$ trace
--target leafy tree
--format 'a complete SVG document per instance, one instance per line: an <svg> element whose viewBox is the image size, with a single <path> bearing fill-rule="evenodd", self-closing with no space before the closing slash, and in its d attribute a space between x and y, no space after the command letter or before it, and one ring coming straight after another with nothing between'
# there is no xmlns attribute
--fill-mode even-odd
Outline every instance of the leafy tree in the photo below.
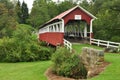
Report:
<svg viewBox="0 0 120 80"><path fill-rule="evenodd" d="M118 42L119 38L120 38L119 34L119 30L120 20L118 17L120 17L119 10L120 9L117 9L119 5L117 7L114 5L117 5L120 1L119 0L113 1L115 0L108 1L110 0L107 1L102 4L101 3L101 8L98 7L99 10L100 8L99 12L98 10L96 16L99 18L95 21L94 25L95 27L94 28L95 38L97 38L107 40L115 41L115 39L113 39L115 35L117 37L115 37L117 42Z"/></svg>
<svg viewBox="0 0 120 80"><path fill-rule="evenodd" d="M48 3L47 6L50 17L51 18L56 17L54 16L58 15L59 12L57 4L54 3L56 2L52 2L52 1Z"/></svg>
<svg viewBox="0 0 120 80"><path fill-rule="evenodd" d="M14 7L11 1L9 0L0 0L0 3L3 3L8 10L12 9Z"/></svg>
<svg viewBox="0 0 120 80"><path fill-rule="evenodd" d="M65 1L63 2L59 4L58 3L58 7L59 13L61 13L75 6L77 4L75 4L70 1Z"/></svg>
<svg viewBox="0 0 120 80"><path fill-rule="evenodd" d="M9 38L12 34L12 31L15 30L15 29L17 23L15 19L14 10L15 9L8 7L10 8L7 7L5 3L1 3L0 1L0 38L2 38L4 36L9 36ZM8 2L7 4L9 4Z"/></svg>
<svg viewBox="0 0 120 80"><path fill-rule="evenodd" d="M33 4L33 7L29 18L29 22L33 27L37 28L44 23L50 19L50 15L48 14L51 12L48 12L48 6L47 8L48 4L46 1L47 0L35 0Z"/></svg>

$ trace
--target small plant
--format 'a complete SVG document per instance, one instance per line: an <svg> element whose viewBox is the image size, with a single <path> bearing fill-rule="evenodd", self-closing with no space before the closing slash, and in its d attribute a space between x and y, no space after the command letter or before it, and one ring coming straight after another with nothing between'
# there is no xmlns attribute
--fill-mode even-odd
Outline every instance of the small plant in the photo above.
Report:
<svg viewBox="0 0 120 80"><path fill-rule="evenodd" d="M78 79L83 79L87 78L87 71L82 62L81 61L81 57L80 59L79 55L70 53L66 48L64 48L60 47L60 49L59 47L53 55L52 54L53 68L53 72L54 72L59 75L62 76L73 78Z"/></svg>

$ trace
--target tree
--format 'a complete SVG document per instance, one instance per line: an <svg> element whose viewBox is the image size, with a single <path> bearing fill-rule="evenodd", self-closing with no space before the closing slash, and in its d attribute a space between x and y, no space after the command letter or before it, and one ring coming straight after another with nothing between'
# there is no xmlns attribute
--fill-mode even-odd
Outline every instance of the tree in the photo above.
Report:
<svg viewBox="0 0 120 80"><path fill-rule="evenodd" d="M57 4L54 4L56 3L52 1L48 3L47 6L50 17L51 18L52 18L59 14L59 12Z"/></svg>
<svg viewBox="0 0 120 80"><path fill-rule="evenodd" d="M65 1L63 2L59 4L58 3L58 7L59 13L61 13L75 6L77 4L75 4L70 1Z"/></svg>
<svg viewBox="0 0 120 80"><path fill-rule="evenodd" d="M48 12L48 6L47 8L48 4L46 1L47 0L35 0L33 4L33 7L31 13L30 12L29 23L35 28L37 28L44 23L50 19L50 15L48 14L51 12Z"/></svg>
<svg viewBox="0 0 120 80"><path fill-rule="evenodd" d="M8 2L9 3L5 3L0 1L0 38L4 37L5 36L11 37L12 33L12 31L14 31L17 23L15 19L15 16L14 13L15 15L14 10L12 7L8 7L7 4L12 4ZM6 1L7 0L5 0L5 1Z"/></svg>
<svg viewBox="0 0 120 80"><path fill-rule="evenodd" d="M22 14L20 1L18 0L16 6L15 7L16 17L18 22L21 23L22 23Z"/></svg>
<svg viewBox="0 0 120 80"><path fill-rule="evenodd" d="M27 20L29 16L27 4L23 1L21 8L22 15L21 16L21 23L26 24L27 22Z"/></svg>
<svg viewBox="0 0 120 80"><path fill-rule="evenodd" d="M109 0L105 2L102 4L101 3L101 8L98 8L100 7L97 8L101 10L95 12L98 13L95 15L99 18L95 21L94 26L95 39L96 38L97 38L105 40L118 41L118 43L120 39L119 32L120 19L119 18L120 16L119 11L119 7L120 9L119 5L116 7L115 5L120 4L119 3L120 1L118 0L114 1L114 0L109 1ZM116 39L117 40L114 39L115 37Z"/></svg>

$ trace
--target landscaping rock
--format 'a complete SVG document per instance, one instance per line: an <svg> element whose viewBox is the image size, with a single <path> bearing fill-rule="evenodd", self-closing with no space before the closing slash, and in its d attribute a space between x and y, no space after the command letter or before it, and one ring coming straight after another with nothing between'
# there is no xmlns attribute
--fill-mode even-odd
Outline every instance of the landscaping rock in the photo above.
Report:
<svg viewBox="0 0 120 80"><path fill-rule="evenodd" d="M118 51L118 49L113 47L108 47L107 49L106 47L104 51L110 53L117 53Z"/></svg>
<svg viewBox="0 0 120 80"><path fill-rule="evenodd" d="M96 67L99 62L103 62L104 60L104 51L98 50L92 48L84 47L82 50L82 54L81 55L82 61L88 71L88 77L89 77L94 73L96 72Z"/></svg>

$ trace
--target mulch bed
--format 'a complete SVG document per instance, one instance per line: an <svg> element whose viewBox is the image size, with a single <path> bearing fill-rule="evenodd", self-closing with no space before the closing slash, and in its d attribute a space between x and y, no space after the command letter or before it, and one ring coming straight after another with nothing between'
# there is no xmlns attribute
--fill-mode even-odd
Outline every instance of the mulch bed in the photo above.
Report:
<svg viewBox="0 0 120 80"><path fill-rule="evenodd" d="M46 72L45 73L46 77L47 75L48 80L77 80L75 79L69 78L64 77L60 76L57 75L52 72L51 68L48 68ZM103 71L105 70L106 66L107 66L111 63L105 62L101 63L103 64L97 65L97 69L95 73L94 74L93 73L91 77L97 76L98 75ZM82 79L77 79L78 80L84 80Z"/></svg>

